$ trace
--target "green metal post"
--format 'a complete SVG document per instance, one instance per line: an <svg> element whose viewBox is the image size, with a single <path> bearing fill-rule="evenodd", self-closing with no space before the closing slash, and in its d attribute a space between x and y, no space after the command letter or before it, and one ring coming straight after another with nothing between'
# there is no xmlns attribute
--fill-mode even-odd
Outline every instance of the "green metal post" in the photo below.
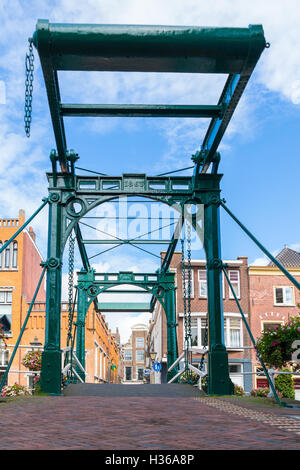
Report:
<svg viewBox="0 0 300 470"><path fill-rule="evenodd" d="M60 343L61 339L60 335L61 315L61 290L62 272L61 268L62 262L62 207L60 201L60 193L51 193L49 200L49 224L48 243L47 278L46 301L46 313L45 344L42 357L41 380L41 388L43 392L56 395L61 395L61 354Z"/></svg>
<svg viewBox="0 0 300 470"><path fill-rule="evenodd" d="M228 356L224 343L224 325L223 312L221 275L222 263L221 259L220 238L219 211L218 204L213 202L204 206L204 245L206 253L207 265L208 308L209 322L209 341L208 364L209 369L208 376L208 395L228 395L233 394L234 386L229 377Z"/></svg>
<svg viewBox="0 0 300 470"><path fill-rule="evenodd" d="M174 363L178 356L178 350L176 330L177 323L176 322L175 297L174 278L174 273L166 273L167 276L171 275L173 279L173 286L166 289L164 293L164 301L165 311L167 323L167 362L168 368ZM168 372L167 380L169 381L177 372L177 368L176 367L172 369L172 371Z"/></svg>
<svg viewBox="0 0 300 470"><path fill-rule="evenodd" d="M77 328L76 335L76 355L83 368L85 368L85 321L87 310L87 292L85 288L78 288L78 298L77 319L76 324ZM85 375L84 373L77 364L75 368L77 373L85 383Z"/></svg>

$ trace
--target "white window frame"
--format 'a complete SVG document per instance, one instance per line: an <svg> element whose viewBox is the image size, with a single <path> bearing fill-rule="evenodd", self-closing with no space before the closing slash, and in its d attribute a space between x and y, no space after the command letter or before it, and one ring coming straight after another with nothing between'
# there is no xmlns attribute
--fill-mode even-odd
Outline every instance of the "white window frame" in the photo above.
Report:
<svg viewBox="0 0 300 470"><path fill-rule="evenodd" d="M205 319L208 323L208 318L201 316L197 317L196 316L197 324L197 335L198 339L197 346L193 346L198 348L202 348L205 346L201 344L199 344L202 337L201 332L202 329L205 329L205 322L203 328L202 326L202 319L204 323ZM185 332L183 327L183 349L185 349ZM191 317L194 319L195 319L195 317ZM184 318L183 321L184 323Z"/></svg>
<svg viewBox="0 0 300 470"><path fill-rule="evenodd" d="M243 327L242 320L243 319L235 317L228 316L224 317L224 339L226 347L227 348L238 350L242 348L243 346ZM238 320L240 325L239 328L235 328L240 331L240 342L239 346L232 346L230 343L230 330L231 326L230 324L231 319Z"/></svg>
<svg viewBox="0 0 300 470"><path fill-rule="evenodd" d="M132 349L126 349L128 350L124 350L124 360L125 362L130 361L132 361L133 356L132 353ZM126 353L127 353L130 352L131 354L131 358L129 359L126 358Z"/></svg>
<svg viewBox="0 0 300 470"><path fill-rule="evenodd" d="M198 297L201 298L206 299L207 297L207 271L204 267L204 269L198 269ZM202 283L206 285L206 293L205 295L201 295L201 285ZM205 272L206 278L205 276L205 280L200 280L200 272Z"/></svg>
<svg viewBox="0 0 300 470"><path fill-rule="evenodd" d="M6 368L8 364L9 360L9 351L8 349L0 348L0 367L4 367ZM5 361L5 357L7 357L7 362Z"/></svg>
<svg viewBox="0 0 300 470"><path fill-rule="evenodd" d="M136 360L137 364L138 362L140 363L144 363L145 358L145 354L144 350L136 350ZM142 353L143 355L143 359L139 359L138 356L139 353Z"/></svg>
<svg viewBox="0 0 300 470"><path fill-rule="evenodd" d="M294 287L292 286L274 286L273 290L274 294L274 305L277 306L295 306L295 298ZM283 291L283 303L277 303L276 300L276 289L282 289ZM286 289L291 289L292 291L292 302L287 302L286 299Z"/></svg>
<svg viewBox="0 0 300 470"><path fill-rule="evenodd" d="M137 336L136 339L136 348L139 349L144 349L145 341L144 342L144 337L142 336ZM138 340L142 340L142 345L138 345Z"/></svg>
<svg viewBox="0 0 300 470"><path fill-rule="evenodd" d="M240 285L240 271L236 269L230 269L232 270L228 270L228 277L233 287L235 286L233 285L237 283L238 289L238 295L235 296L239 299L240 299L241 290ZM230 273L233 272L237 272L238 274L238 281L232 281L230 278ZM234 299L234 296L232 292L230 286L229 288L229 299Z"/></svg>

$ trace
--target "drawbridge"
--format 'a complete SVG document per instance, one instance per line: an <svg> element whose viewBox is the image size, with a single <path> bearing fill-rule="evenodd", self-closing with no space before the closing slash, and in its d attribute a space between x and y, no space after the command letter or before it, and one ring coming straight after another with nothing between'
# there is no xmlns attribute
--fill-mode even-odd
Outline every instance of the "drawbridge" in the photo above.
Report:
<svg viewBox="0 0 300 470"><path fill-rule="evenodd" d="M60 341L61 311L62 260L68 240L70 245L71 266L75 240L81 256L82 269L78 274L76 290L78 297L76 340L72 341L72 320L69 335L72 348L76 342L76 358L79 363L77 374L84 382L84 334L87 309L92 302L99 311L133 311L135 306L128 303L101 302L101 293L129 293L123 285L131 285L134 293L147 292L152 296L149 305L141 302L136 305L138 311L152 310L158 300L166 313L167 325L169 380L179 375L174 273L168 270L180 236L187 239L187 253L190 260L190 232L192 227L204 245L207 265L208 351L208 393L215 395L233 394L233 385L229 377L228 356L224 342L224 331L221 276L224 272L252 341L255 342L244 314L227 275L221 256L219 210L223 208L288 278L299 289L299 284L229 209L220 195L222 175L218 173L220 159L219 146L246 86L263 51L267 46L261 24L242 28L73 24L58 24L39 19L33 36L29 41L29 53L27 57L27 75L25 131L30 136L33 68L33 47L38 52L46 89L56 148L50 152L51 172L47 173L49 195L30 219L16 232L15 237L47 204L49 211L48 252L38 289L43 277L47 271L45 344L42 359L41 382L42 391L51 394L61 394L62 354ZM143 173L130 173L110 175L76 166L79 155L68 147L64 117L83 117L178 118L209 119L209 125L199 149L191 158L191 166L158 175L147 175ZM63 103L61 99L59 77L60 71L103 72L150 72L208 74L226 74L227 79L216 105L106 104ZM170 239L158 240L143 237L90 239L84 238L82 233L83 219L93 209L107 202L131 196L160 202L175 210L177 214L174 232ZM147 252L145 245L165 244L166 252L156 273L137 273L122 271L115 273L97 273L91 267L87 246L102 245L102 253L117 246L131 246ZM185 368L189 368L190 323L190 272L188 264L186 299ZM193 176L186 176L185 171L193 167ZM23 328L32 310L30 306ZM77 170L88 172L88 177ZM72 314L72 297L71 293L70 310Z"/></svg>

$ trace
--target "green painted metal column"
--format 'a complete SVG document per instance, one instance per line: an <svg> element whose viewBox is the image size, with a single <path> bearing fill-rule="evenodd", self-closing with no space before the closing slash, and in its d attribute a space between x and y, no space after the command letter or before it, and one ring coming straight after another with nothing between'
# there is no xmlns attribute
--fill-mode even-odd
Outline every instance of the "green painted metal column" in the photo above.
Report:
<svg viewBox="0 0 300 470"><path fill-rule="evenodd" d="M208 310L209 322L209 341L208 364L208 395L228 395L233 394L234 388L229 376L228 355L224 342L224 322L223 313L222 284L221 277L222 267L220 239L219 204L217 199L214 195L208 204L205 205L204 212L204 245L206 253L207 265Z"/></svg>
<svg viewBox="0 0 300 470"><path fill-rule="evenodd" d="M76 334L76 355L83 368L85 368L85 322L87 310L87 290L83 287L80 286L78 289L78 303L77 314L76 327L77 325ZM75 370L82 380L85 382L85 376L84 372L80 369L78 365L76 364Z"/></svg>
<svg viewBox="0 0 300 470"><path fill-rule="evenodd" d="M164 276L167 276L170 281L169 285L164 291L164 301L165 311L167 323L167 364L168 368L174 363L178 356L178 349L176 329L177 324L176 321L175 293L175 288L174 273L167 272ZM167 375L167 380L170 380L177 372L178 367L174 367Z"/></svg>
<svg viewBox="0 0 300 470"><path fill-rule="evenodd" d="M62 213L61 194L58 192L53 192L49 198L49 216L48 239L48 247L46 293L46 307L45 344L42 356L41 379L41 388L43 392L57 395L61 394L61 333L61 293L62 271Z"/></svg>

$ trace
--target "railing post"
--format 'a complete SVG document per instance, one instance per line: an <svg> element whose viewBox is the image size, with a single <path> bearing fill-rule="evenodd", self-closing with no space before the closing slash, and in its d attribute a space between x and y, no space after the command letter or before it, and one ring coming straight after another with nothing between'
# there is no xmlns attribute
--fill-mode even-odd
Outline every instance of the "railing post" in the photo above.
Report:
<svg viewBox="0 0 300 470"><path fill-rule="evenodd" d="M77 317L76 324L77 328L76 333L76 356L81 365L85 370L85 322L87 310L87 293L85 288L80 288L79 286L78 291L78 296ZM84 382L85 380L85 375L83 371L79 368L77 364L75 369L77 373Z"/></svg>

